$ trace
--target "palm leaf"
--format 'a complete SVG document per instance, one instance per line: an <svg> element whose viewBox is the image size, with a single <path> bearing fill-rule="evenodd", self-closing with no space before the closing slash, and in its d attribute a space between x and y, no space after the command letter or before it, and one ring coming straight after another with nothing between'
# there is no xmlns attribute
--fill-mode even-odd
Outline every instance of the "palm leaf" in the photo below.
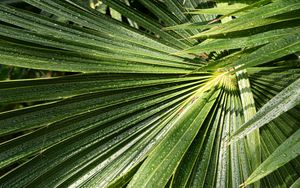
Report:
<svg viewBox="0 0 300 188"><path fill-rule="evenodd" d="M271 154L272 155L262 163L250 176L245 182L244 185L247 185L252 183L272 172L276 169L282 166L299 155L300 145L299 138L299 134L300 130L299 130L293 134Z"/></svg>
<svg viewBox="0 0 300 188"><path fill-rule="evenodd" d="M246 123L232 136L232 140L243 137L244 136L248 134L252 131L264 125L277 117L283 113L291 109L300 103L299 90L300 84L299 86L300 80L298 79L274 97L266 104L261 108L259 112L255 114L255 117L254 117Z"/></svg>
<svg viewBox="0 0 300 188"><path fill-rule="evenodd" d="M105 6L98 7L100 2L59 0L24 0L34 11L25 10L6 2L0 4L0 62L5 68L5 74L10 74L6 67L13 66L47 71L50 77L9 80L9 76L4 76L6 80L0 81L0 116L0 187L216 187L227 188L243 186L252 187L296 187L299 183L300 167L298 147L299 134L299 54L299 2L294 0L258 1L244 1L240 4L230 1L226 3L189 0L143 0L125 1L121 0L101 1ZM280 105L286 106L285 110L277 110ZM285 101L290 96L298 100ZM235 140L228 145L228 138ZM59 71L56 75L49 71ZM251 133L253 127L258 129Z"/></svg>

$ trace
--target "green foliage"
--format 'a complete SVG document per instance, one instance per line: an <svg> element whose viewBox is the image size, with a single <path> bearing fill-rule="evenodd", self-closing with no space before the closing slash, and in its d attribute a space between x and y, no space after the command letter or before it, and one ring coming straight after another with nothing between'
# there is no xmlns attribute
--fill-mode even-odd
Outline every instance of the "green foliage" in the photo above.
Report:
<svg viewBox="0 0 300 188"><path fill-rule="evenodd" d="M168 0L108 0L104 1L60 0L24 0L23 9L19 1L10 4L6 1L0 4L0 61L1 65L0 84L0 187L193 187L216 187L221 188L256 187L298 187L300 174L299 141L300 110L299 105L300 52L299 18L300 4L298 0L224 1Z"/></svg>

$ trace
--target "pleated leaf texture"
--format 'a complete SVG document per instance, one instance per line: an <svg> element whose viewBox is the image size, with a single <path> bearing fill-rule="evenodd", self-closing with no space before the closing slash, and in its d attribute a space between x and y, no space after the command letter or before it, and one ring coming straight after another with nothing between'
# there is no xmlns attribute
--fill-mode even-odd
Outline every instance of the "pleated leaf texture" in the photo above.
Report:
<svg viewBox="0 0 300 188"><path fill-rule="evenodd" d="M186 0L25 0L21 1L0 1L0 188L49 188L56 187L119 188L123 187L134 188L181 188L185 187L202 188L260 188L298 188L300 183L300 0L225 1Z"/></svg>

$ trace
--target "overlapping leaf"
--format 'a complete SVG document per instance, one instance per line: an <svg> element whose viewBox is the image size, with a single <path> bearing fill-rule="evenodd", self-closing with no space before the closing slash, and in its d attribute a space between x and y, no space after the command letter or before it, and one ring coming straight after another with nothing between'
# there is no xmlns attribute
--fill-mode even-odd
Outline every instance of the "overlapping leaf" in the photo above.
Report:
<svg viewBox="0 0 300 188"><path fill-rule="evenodd" d="M115 13L110 17L88 6L81 1L57 0L25 0L25 2L59 18L50 18L44 15L23 10L0 3L0 63L12 66L71 72L69 76L21 80L0 81L0 104L20 103L30 106L0 113L0 168L6 173L0 177L0 185L4 187L194 187L237 187L254 183L254 187L294 187L299 184L300 164L297 150L299 146L299 108L297 100L284 112L277 113L280 117L270 119L255 133L228 145L227 139L244 130L242 126L262 116L260 112L271 113L269 101L284 100L281 93L291 88L297 93L299 76L299 57L292 54L300 50L299 35L299 2L294 0L260 1L246 1L241 6L188 0L167 0L163 1L137 0L132 2L117 0L103 1ZM232 20L224 23L222 19L235 16ZM186 13L198 8L193 15ZM138 7L151 13L142 12ZM203 42L197 38L208 39Z"/></svg>

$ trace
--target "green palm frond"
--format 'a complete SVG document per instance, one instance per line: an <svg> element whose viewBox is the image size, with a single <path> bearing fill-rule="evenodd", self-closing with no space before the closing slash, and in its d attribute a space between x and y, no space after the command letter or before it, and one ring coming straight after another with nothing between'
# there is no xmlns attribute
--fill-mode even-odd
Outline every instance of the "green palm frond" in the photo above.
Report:
<svg viewBox="0 0 300 188"><path fill-rule="evenodd" d="M23 0L32 10L18 8L17 3L0 2L0 79L0 127L0 187L147 187L215 187L220 188L257 187L298 187L300 174L299 141L300 110L299 105L300 52L299 18L300 5L299 0L223 1L169 0L107 0L103 1L61 0ZM21 76L16 79L9 77L10 67L18 67L23 70L39 70L46 76Z"/></svg>

